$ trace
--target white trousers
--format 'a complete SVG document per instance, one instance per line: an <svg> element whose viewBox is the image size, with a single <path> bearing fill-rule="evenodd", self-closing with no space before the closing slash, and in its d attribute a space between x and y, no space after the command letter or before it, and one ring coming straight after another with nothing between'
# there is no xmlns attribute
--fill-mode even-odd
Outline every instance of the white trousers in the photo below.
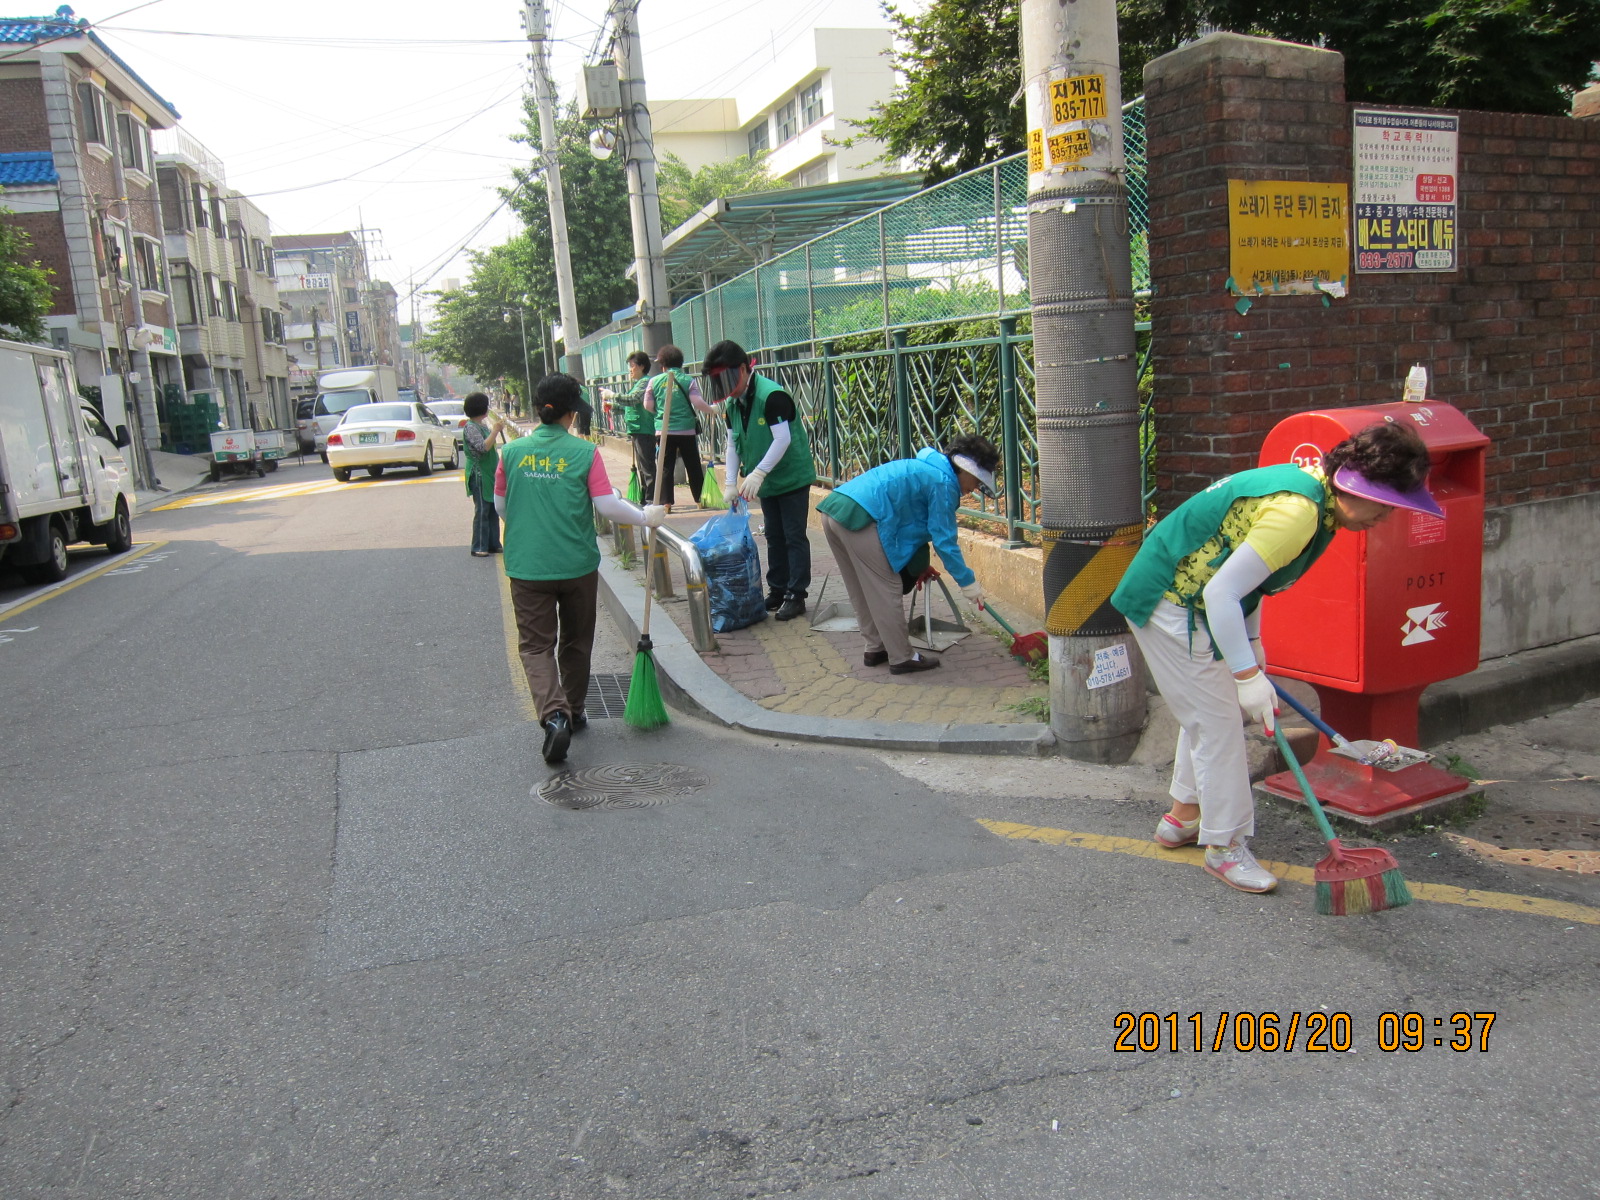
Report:
<svg viewBox="0 0 1600 1200"><path fill-rule="evenodd" d="M1158 687L1180 727L1170 792L1175 801L1200 804L1199 842L1204 845L1227 846L1234 838L1251 836L1254 831L1254 799L1249 778L1243 717L1234 680L1225 663L1212 657L1212 644L1203 623L1198 623L1190 642L1187 611L1163 599L1144 627L1129 624Z"/></svg>

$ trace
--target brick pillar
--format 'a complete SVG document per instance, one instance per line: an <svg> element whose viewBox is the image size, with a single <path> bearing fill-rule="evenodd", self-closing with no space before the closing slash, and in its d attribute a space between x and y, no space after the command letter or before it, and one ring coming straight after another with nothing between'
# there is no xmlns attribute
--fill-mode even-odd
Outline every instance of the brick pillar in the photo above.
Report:
<svg viewBox="0 0 1600 1200"><path fill-rule="evenodd" d="M1264 436L1285 411L1351 403L1359 350L1354 344L1311 350L1305 331L1331 319L1319 296L1263 297L1242 317L1229 291L1228 179L1350 182L1350 132L1344 100L1343 55L1306 46L1220 32L1152 61L1145 70L1153 320L1159 500L1163 512L1224 474L1252 466Z"/></svg>

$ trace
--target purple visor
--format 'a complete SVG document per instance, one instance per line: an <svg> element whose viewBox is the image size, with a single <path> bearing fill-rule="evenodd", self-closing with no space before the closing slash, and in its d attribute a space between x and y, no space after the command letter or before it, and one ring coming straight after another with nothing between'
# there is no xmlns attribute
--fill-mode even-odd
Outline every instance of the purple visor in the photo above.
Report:
<svg viewBox="0 0 1600 1200"><path fill-rule="evenodd" d="M1403 492L1389 486L1369 480L1349 464L1339 468L1332 481L1340 491L1387 506L1415 511L1442 518L1446 515L1424 485L1408 492Z"/></svg>

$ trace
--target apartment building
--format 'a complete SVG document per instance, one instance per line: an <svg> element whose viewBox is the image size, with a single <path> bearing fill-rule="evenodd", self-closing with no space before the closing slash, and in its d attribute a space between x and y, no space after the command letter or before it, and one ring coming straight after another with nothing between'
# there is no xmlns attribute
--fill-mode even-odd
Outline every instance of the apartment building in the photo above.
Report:
<svg viewBox="0 0 1600 1200"><path fill-rule="evenodd" d="M333 233L281 236L274 239L277 289L285 323L285 341L291 358L290 371L291 391L299 395L314 388L316 373L339 366L366 364L396 365L400 359L396 292L390 284L370 279L366 249L359 230Z"/></svg>
<svg viewBox="0 0 1600 1200"><path fill-rule="evenodd" d="M0 18L0 44L9 47L0 61L0 179L5 180L4 219L29 233L38 260L52 272L56 298L47 319L53 344L72 353L81 384L98 387L109 422L136 429L149 449L160 445L158 397L165 400L184 385L172 313L151 132L173 128L180 114L63 5L51 18Z"/></svg>
<svg viewBox="0 0 1600 1200"><path fill-rule="evenodd" d="M673 153L694 170L714 162L766 152L769 175L802 187L886 173L894 168L873 161L882 153L882 145L873 141L846 148L829 143L855 133L849 121L862 119L891 97L896 82L887 55L893 43L890 29L812 29L778 53L734 97L649 101L657 154Z"/></svg>
<svg viewBox="0 0 1600 1200"><path fill-rule="evenodd" d="M244 399L255 418L257 428L294 429L294 415L289 389L289 358L286 346L286 327L277 291L275 256L269 219L251 200L232 190L225 197L229 237L236 266L235 278L241 322L245 330Z"/></svg>

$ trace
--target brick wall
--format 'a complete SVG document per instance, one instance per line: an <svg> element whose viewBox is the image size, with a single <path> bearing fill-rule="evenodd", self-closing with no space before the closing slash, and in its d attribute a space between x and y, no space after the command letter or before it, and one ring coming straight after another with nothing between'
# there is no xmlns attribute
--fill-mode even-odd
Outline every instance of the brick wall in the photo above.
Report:
<svg viewBox="0 0 1600 1200"><path fill-rule="evenodd" d="M2 218L9 224L19 227L30 237L32 244L31 257L51 272L51 282L54 292L54 303L50 311L52 315L69 315L76 312L72 289L66 237L59 212L9 213Z"/></svg>
<svg viewBox="0 0 1600 1200"><path fill-rule="evenodd" d="M47 115L45 110L43 90L39 78L0 78L0 152L50 152L51 146Z"/></svg>
<svg viewBox="0 0 1600 1200"><path fill-rule="evenodd" d="M1490 506L1600 491L1600 121L1461 111L1459 273L1350 277L1351 295L1325 306L1319 297L1264 296L1242 316L1224 286L1229 275L1227 179L1351 182L1351 108L1343 98L1343 59L1338 53L1221 33L1155 61L1146 72L1159 501L1165 510L1222 474L1252 466L1265 433L1285 415L1298 410L1398 401L1405 373L1414 361L1430 367L1432 397L1457 405L1494 440L1488 464Z"/></svg>

